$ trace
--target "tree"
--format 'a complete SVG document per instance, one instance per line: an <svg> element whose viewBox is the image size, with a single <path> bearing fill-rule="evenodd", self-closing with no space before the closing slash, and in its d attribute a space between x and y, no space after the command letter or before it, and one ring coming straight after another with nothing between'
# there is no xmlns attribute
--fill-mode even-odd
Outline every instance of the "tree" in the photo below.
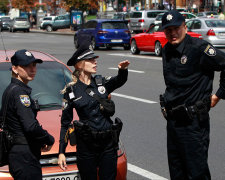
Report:
<svg viewBox="0 0 225 180"><path fill-rule="evenodd" d="M93 9L97 9L98 7L98 0L61 0L63 1L62 3L64 4L62 4L67 11L71 10L72 9L78 9L82 11L85 11Z"/></svg>
<svg viewBox="0 0 225 180"><path fill-rule="evenodd" d="M31 11L34 7L35 0L11 0L12 6L12 7L17 8L25 12L27 12Z"/></svg>
<svg viewBox="0 0 225 180"><path fill-rule="evenodd" d="M0 10L5 13L7 13L9 9L8 4L9 6L9 1L7 0L1 0L0 3Z"/></svg>

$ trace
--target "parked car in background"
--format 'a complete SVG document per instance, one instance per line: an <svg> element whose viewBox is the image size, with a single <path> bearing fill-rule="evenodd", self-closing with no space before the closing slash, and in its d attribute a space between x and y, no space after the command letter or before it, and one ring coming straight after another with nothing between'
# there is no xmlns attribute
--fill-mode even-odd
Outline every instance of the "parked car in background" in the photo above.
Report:
<svg viewBox="0 0 225 180"><path fill-rule="evenodd" d="M194 18L197 18L197 16L191 13L185 12L179 12L184 16L185 20L186 21L187 21ZM161 13L157 15L155 19L154 24L161 24L162 22L162 17L164 13Z"/></svg>
<svg viewBox="0 0 225 180"><path fill-rule="evenodd" d="M208 18L198 18L200 19L190 20L186 23L189 30L193 32L199 33L202 35L203 39L207 41L216 47L225 47L225 20L214 19Z"/></svg>
<svg viewBox="0 0 225 180"><path fill-rule="evenodd" d="M17 17L13 19L12 22L11 24L10 22L10 26L9 28L10 32L14 32L19 31L29 32L30 30L30 23L28 19L23 17Z"/></svg>
<svg viewBox="0 0 225 180"><path fill-rule="evenodd" d="M0 16L0 31L7 30L9 30L10 26L10 25L12 22L12 21L9 16Z"/></svg>
<svg viewBox="0 0 225 180"><path fill-rule="evenodd" d="M98 19L94 19L87 22L75 33L74 38L74 44L76 48L78 47L79 43L85 36L89 36L91 40L93 49L97 49L100 47L107 47L105 48L110 49L114 46L120 46L124 48L125 50L129 50L130 48L130 42L131 34L128 28L126 23L122 20L99 19Z"/></svg>
<svg viewBox="0 0 225 180"><path fill-rule="evenodd" d="M56 29L61 29L70 28L70 15L68 14L64 14L66 15L60 15L55 17L55 19L49 21L45 21L40 28L45 30L49 32L54 31L58 30Z"/></svg>
<svg viewBox="0 0 225 180"><path fill-rule="evenodd" d="M144 11L135 11L131 13L130 18L128 22L128 27L131 32L138 33L145 31L143 30L148 30L152 24L154 24L155 19L157 15L161 13L165 13L167 11L165 10L146 10Z"/></svg>
<svg viewBox="0 0 225 180"><path fill-rule="evenodd" d="M43 29L43 24L47 21L54 21L54 20L56 16L45 16L47 17L43 17L40 24L40 28Z"/></svg>
<svg viewBox="0 0 225 180"><path fill-rule="evenodd" d="M151 52L155 53L156 56L161 56L162 52L162 49L164 46L168 41L164 33L161 29L161 24L155 24L157 25L152 25L150 29L146 32L134 35L131 39L130 41L131 47L131 53L134 54L138 54L141 52L139 51ZM201 38L201 34L199 34L192 32L188 32L189 35L193 37Z"/></svg>
<svg viewBox="0 0 225 180"><path fill-rule="evenodd" d="M37 118L40 123L50 134L54 136L55 142L51 150L47 152L43 152L41 156L40 162L42 167L43 180L80 180L79 172L77 166L77 161L76 146L71 146L68 144L65 155L67 163L67 170L63 171L58 165L58 156L59 140L61 123L62 105L62 101L63 95L59 93L64 87L68 83L72 80L71 77L71 70L64 64L60 61L54 57L48 54L38 51L30 51L35 57L44 61L43 63L37 65L37 73L34 80L28 84L32 88L32 92L31 96L33 100L38 100L40 107ZM10 61L6 61L6 53L10 60L15 51L16 50L7 50L6 52L0 49L0 82L1 86L0 91L0 97L2 97L3 92L10 82L11 78L11 70L10 72L11 65ZM120 142L118 153L117 172L117 176L116 180L126 180L127 170L127 161L125 152L121 143ZM8 166L3 166L5 167L0 167L0 180L13 180L9 173ZM78 119L75 110L74 112L74 119ZM0 98L0 109L2 104L2 98Z"/></svg>
<svg viewBox="0 0 225 180"><path fill-rule="evenodd" d="M197 13L197 17L202 18L218 18L218 12L214 11L204 11L206 12L201 12Z"/></svg>

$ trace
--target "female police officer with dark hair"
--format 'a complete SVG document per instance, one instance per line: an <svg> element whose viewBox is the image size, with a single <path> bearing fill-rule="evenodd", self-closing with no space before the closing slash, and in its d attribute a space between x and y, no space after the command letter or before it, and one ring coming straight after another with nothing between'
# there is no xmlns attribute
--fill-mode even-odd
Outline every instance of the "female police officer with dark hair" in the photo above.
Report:
<svg viewBox="0 0 225 180"><path fill-rule="evenodd" d="M7 128L10 133L13 137L13 144L9 152L9 169L10 173L15 180L42 180L42 175L41 166L39 161L41 153L41 151L49 151L54 143L54 138L47 131L43 129L39 123L36 118L37 113L37 109L34 102L31 98L31 93L32 89L26 84L34 79L37 70L36 65L38 63L42 63L42 60L35 58L32 53L24 49L15 52L11 59L12 67L12 77L11 82L4 92L2 98L2 106L1 113L2 115L2 110L7 103L6 122Z"/></svg>
<svg viewBox="0 0 225 180"><path fill-rule="evenodd" d="M100 102L101 100L108 99L108 95L116 89L122 86L127 81L128 71L128 66L130 63L128 60L120 62L118 65L119 71L117 76L110 78L104 78L98 75L94 77L91 75L96 73L97 67L97 63L96 58L98 58L91 49L88 42L83 42L67 63L67 65L75 67L74 76L74 81L68 84L66 88L63 90L64 96L64 108L62 113L60 139L59 154L59 158L58 162L60 167L64 170L66 170L66 159L64 154L67 144L64 140L65 135L69 125L73 119L73 108L75 108L79 117L79 121L75 125L75 129L77 141L77 164L82 180L97 180L97 167L99 170L99 175L100 180L115 180L117 171L117 158L118 140L115 144L112 131L113 122L110 117L112 115L111 112L104 111L104 104Z"/></svg>

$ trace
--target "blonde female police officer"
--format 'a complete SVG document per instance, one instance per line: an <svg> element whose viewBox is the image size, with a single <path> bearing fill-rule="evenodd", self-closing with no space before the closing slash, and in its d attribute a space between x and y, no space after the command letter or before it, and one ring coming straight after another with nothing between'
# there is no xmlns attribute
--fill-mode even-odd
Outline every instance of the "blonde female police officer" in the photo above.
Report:
<svg viewBox="0 0 225 180"><path fill-rule="evenodd" d="M82 180L97 180L97 167L99 170L99 175L100 180L115 180L117 171L117 150L118 144L115 144L113 140L111 131L113 122L110 117L110 115L101 111L100 102L90 94L94 94L100 98L107 99L109 94L121 86L127 81L129 60L118 63L119 72L117 76L108 79L98 76L93 77L92 74L95 74L97 69L97 63L96 58L98 58L90 48L89 42L84 41L70 59L67 63L67 65L76 67L74 73L75 78L74 82L67 87L64 95L65 101L65 106L62 114L61 123L59 158L58 162L60 167L64 170L66 170L66 159L64 154L67 145L64 140L65 135L69 125L73 119L73 108L75 108L79 116L80 128L75 128L75 132L77 132L77 164ZM87 92L88 88L92 93Z"/></svg>
<svg viewBox="0 0 225 180"><path fill-rule="evenodd" d="M208 163L209 131L210 133L209 118L209 113L210 107L214 107L220 99L225 99L225 53L215 48L208 42L198 38L194 38L188 35L184 17L177 11L173 10L165 13L162 18L162 26L168 42L163 49L163 70L166 87L164 98L161 96L161 103L163 112L167 120L167 144L169 167L171 180L210 180L211 178ZM221 71L220 82L220 86L216 93L212 95L212 89L214 74L215 71Z"/></svg>
<svg viewBox="0 0 225 180"><path fill-rule="evenodd" d="M32 89L27 85L29 81L33 80L35 76L37 71L36 66L37 63L42 63L42 60L35 58L32 53L24 49L15 52L11 59L12 67L12 77L11 82L4 92L2 98L2 109L6 102L6 98L11 88L12 90L9 95L9 99L7 109L6 122L9 132L13 135L14 139L14 143L9 153L9 169L10 173L15 180L42 180L42 175L41 166L39 162L41 151L49 151L54 143L54 138L47 131L42 128L36 118L37 113L37 109L35 107L34 102L31 98L31 93Z"/></svg>

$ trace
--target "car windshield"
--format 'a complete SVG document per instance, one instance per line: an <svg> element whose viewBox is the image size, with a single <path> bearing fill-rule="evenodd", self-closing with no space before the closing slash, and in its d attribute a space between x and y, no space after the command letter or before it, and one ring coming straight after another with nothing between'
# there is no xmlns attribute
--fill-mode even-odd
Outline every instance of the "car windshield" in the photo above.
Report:
<svg viewBox="0 0 225 180"><path fill-rule="evenodd" d="M127 29L127 25L123 22L103 22L102 25L102 29Z"/></svg>
<svg viewBox="0 0 225 180"><path fill-rule="evenodd" d="M157 25L159 24L155 25L152 25L149 29L148 33L161 32L162 32L161 25L162 24Z"/></svg>
<svg viewBox="0 0 225 180"><path fill-rule="evenodd" d="M142 16L142 12L134 12L131 14L131 18L141 18Z"/></svg>
<svg viewBox="0 0 225 180"><path fill-rule="evenodd" d="M15 18L16 21L27 21L27 18Z"/></svg>
<svg viewBox="0 0 225 180"><path fill-rule="evenodd" d="M29 85L32 89L32 99L38 100L41 110L57 109L61 109L62 99L62 94L60 94L60 92L65 86L65 84L71 81L71 74L69 70L63 65L57 62L49 62L45 61L41 64L38 64L37 67L38 68L37 73L34 80L30 82L29 81L28 87ZM5 89L8 85L10 83L11 77L11 73L10 69L11 67L11 63L1 63L0 70L0 82L1 86L0 91L0 108L2 104L2 95Z"/></svg>
<svg viewBox="0 0 225 180"><path fill-rule="evenodd" d="M219 13L215 12L206 12L206 14L207 16L213 14L213 15L217 15Z"/></svg>
<svg viewBox="0 0 225 180"><path fill-rule="evenodd" d="M1 17L0 20L5 21L10 21L11 20L10 17Z"/></svg>
<svg viewBox="0 0 225 180"><path fill-rule="evenodd" d="M208 27L223 27L224 29L225 25L225 21L223 20L206 20L205 22Z"/></svg>
<svg viewBox="0 0 225 180"><path fill-rule="evenodd" d="M162 20L162 18L163 14L159 14L159 16L158 14L155 20Z"/></svg>

